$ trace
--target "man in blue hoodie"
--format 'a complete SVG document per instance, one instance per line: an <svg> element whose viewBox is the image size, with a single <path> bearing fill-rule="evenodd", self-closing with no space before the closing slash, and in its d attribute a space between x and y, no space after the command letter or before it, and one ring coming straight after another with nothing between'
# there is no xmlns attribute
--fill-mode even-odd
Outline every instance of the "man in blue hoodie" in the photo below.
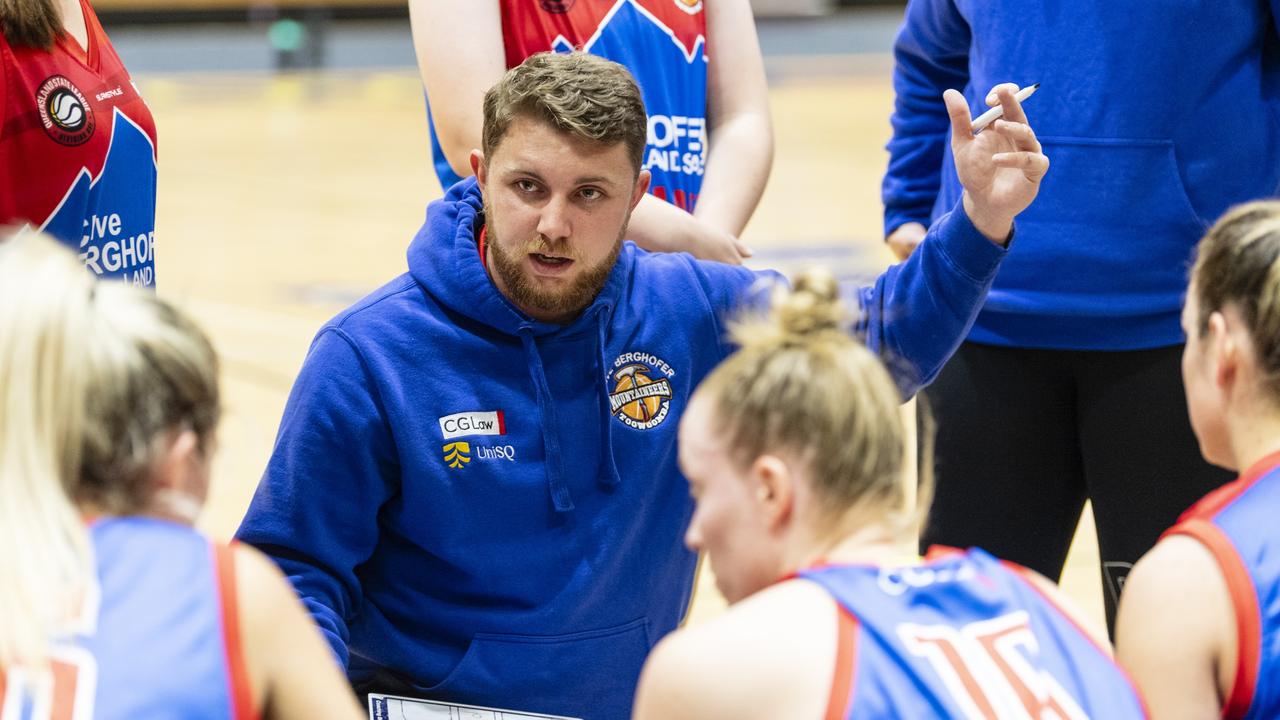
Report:
<svg viewBox="0 0 1280 720"><path fill-rule="evenodd" d="M644 657L658 639L676 627L689 602L696 557L681 545L693 505L676 464L676 426L692 389L728 352L722 323L762 276L745 268L641 251L622 240L629 214L645 193L649 175L640 170L647 118L637 86L623 67L592 55L535 55L507 74L485 97L482 147L470 159L475 173L428 207L426 223L408 248L409 271L342 313L319 331L290 396L272 458L238 535L273 556L293 582L357 687L598 720L626 719ZM907 394L934 375L971 324L1012 235L1012 218L1032 201L1048 164L1012 93L1001 92L1007 121L975 137L966 103L952 91L945 98L955 124L953 150L969 191L951 214L933 225L930 246L857 294L863 316L856 326L874 349L903 360L899 381Z"/></svg>
<svg viewBox="0 0 1280 720"><path fill-rule="evenodd" d="M960 88L977 105L995 82L1043 83L1031 103L1042 140L1056 167L1035 205L1019 221L1019 243L1003 264L973 330L928 393L936 414L938 480L922 545L978 546L1056 580L1060 575L1086 499L1092 500L1109 626L1129 568L1192 503L1233 476L1204 462L1189 423L1180 369L1184 336L1179 320L1192 250L1213 220L1235 203L1278 194L1280 185L1280 0L1217 0L1213 2L1117 2L1113 0L911 0L896 42L894 134L883 189L887 242L904 259L929 225L948 213L963 190L946 153L948 119L934 100L946 88Z"/></svg>

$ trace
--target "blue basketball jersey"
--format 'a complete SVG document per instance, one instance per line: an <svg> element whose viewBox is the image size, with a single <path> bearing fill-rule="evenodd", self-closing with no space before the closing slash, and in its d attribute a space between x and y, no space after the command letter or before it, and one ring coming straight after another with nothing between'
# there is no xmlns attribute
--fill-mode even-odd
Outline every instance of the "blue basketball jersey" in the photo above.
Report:
<svg viewBox="0 0 1280 720"><path fill-rule="evenodd" d="M1215 490L1186 512L1178 523L1164 535L1185 534L1198 540L1211 551L1221 569L1233 601L1238 630L1237 666L1235 683L1224 705L1223 718L1272 718L1280 716L1280 532L1276 528L1275 512L1280 506L1280 452L1263 459L1247 470L1235 481Z"/></svg>
<svg viewBox="0 0 1280 720"><path fill-rule="evenodd" d="M35 684L21 669L0 675L0 720L136 720L142 718L166 718L174 720L248 720L252 715L244 666L239 657L239 634L235 611L233 571L229 549L213 543L191 528L163 521L133 517L99 520L90 529L99 583L87 597L75 635L53 643L53 687Z"/></svg>
<svg viewBox="0 0 1280 720"><path fill-rule="evenodd" d="M896 568L869 566L829 566L803 571L797 575L824 587L841 607L837 668L827 718L963 718L976 720L1060 718L1066 720L1093 718L1143 718L1146 713L1134 688L1111 658L1020 574L983 551L953 552L921 565Z"/></svg>

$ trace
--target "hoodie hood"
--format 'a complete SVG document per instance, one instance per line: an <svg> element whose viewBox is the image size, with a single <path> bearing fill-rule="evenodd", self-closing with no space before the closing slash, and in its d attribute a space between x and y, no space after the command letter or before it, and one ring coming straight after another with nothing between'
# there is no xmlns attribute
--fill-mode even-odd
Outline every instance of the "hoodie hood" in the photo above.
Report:
<svg viewBox="0 0 1280 720"><path fill-rule="evenodd" d="M548 492L555 511L566 514L575 508L565 477L556 407L536 338L561 334L577 335L589 332L593 336L600 369L607 368L608 328L618 299L635 258L634 245L625 246L601 291L576 320L564 326L536 321L517 309L493 284L479 255L477 236L482 223L483 199L474 176L452 186L443 198L428 205L426 220L410 245L407 256L411 276L442 305L480 324L520 339L528 366L542 425ZM602 371L600 382L602 437L600 486L611 491L620 481L613 449L608 394Z"/></svg>

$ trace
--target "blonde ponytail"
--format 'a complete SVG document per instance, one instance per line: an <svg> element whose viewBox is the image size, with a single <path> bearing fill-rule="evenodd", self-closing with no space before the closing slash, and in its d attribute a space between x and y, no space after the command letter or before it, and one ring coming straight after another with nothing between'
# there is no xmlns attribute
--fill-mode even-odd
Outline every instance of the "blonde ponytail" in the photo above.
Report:
<svg viewBox="0 0 1280 720"><path fill-rule="evenodd" d="M793 290L776 289L768 315L748 316L731 325L730 336L741 348L709 375L697 391L713 397L716 417L737 460L745 463L767 452L788 452L807 464L815 491L824 499L831 522L841 521L854 511L882 517L904 509L902 478L906 434L899 411L900 397L881 361L850 334L851 318L839 299L837 282L829 272L815 269L797 278Z"/></svg>
<svg viewBox="0 0 1280 720"><path fill-rule="evenodd" d="M203 450L209 448L220 412L216 357L210 342L192 321L152 293L115 282L98 282L72 253L49 238L31 234L0 241L0 619L0 667L37 664L45 659L49 640L67 631L93 578L94 569L81 507L112 516L145 512L154 495L154 469L174 430L194 430Z"/></svg>
<svg viewBox="0 0 1280 720"><path fill-rule="evenodd" d="M27 236L0 243L0 619L0 667L43 663L49 638L61 631L92 576L87 534L78 511L69 499L72 482L78 476L87 374L82 355L83 340L91 330L94 280L75 257L42 238Z"/></svg>

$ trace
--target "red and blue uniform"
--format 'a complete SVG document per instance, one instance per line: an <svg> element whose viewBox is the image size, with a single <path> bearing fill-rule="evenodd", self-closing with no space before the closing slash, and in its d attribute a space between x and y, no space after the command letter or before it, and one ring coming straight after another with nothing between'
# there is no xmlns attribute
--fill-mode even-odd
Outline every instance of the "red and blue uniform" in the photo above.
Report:
<svg viewBox="0 0 1280 720"><path fill-rule="evenodd" d="M163 717L178 720L248 720L253 717L247 680L240 650L231 549L213 543L189 527L146 518L115 518L97 521L91 528L92 549L96 559L98 585L86 600L75 636L56 641L52 649L54 676L52 693L35 692L21 670L0 674L0 720L126 720Z"/></svg>
<svg viewBox="0 0 1280 720"><path fill-rule="evenodd" d="M949 553L921 565L893 568L860 565L826 566L800 572L797 576L823 586L840 606L837 665L826 718L832 719L949 717L982 720L1053 717L1068 720L1145 717L1146 712L1135 689L1108 655L1023 576L1021 568L1008 566L978 549Z"/></svg>
<svg viewBox="0 0 1280 720"><path fill-rule="evenodd" d="M28 226L44 230L76 250L86 265L100 275L154 288L154 235L156 192L156 133L153 119L87 0L80 0L88 36L85 48L63 32L50 50L12 46L0 35L0 187L0 225Z"/></svg>
<svg viewBox="0 0 1280 720"><path fill-rule="evenodd" d="M1213 554L1227 583L1235 611L1238 643L1235 683L1223 706L1223 718L1268 718L1280 716L1280 538L1275 529L1275 509L1280 506L1280 453L1275 453L1254 464L1235 481L1215 490L1186 512L1165 535L1182 534L1198 540Z"/></svg>
<svg viewBox="0 0 1280 720"><path fill-rule="evenodd" d="M581 50L618 62L632 73L641 89L648 116L648 139L641 165L652 173L651 194L692 212L700 190L707 149L706 113L707 103L707 67L706 22L702 0L500 0L506 66L511 69L536 52ZM432 123L431 131L434 165L443 187L448 188L459 180L445 159Z"/></svg>

